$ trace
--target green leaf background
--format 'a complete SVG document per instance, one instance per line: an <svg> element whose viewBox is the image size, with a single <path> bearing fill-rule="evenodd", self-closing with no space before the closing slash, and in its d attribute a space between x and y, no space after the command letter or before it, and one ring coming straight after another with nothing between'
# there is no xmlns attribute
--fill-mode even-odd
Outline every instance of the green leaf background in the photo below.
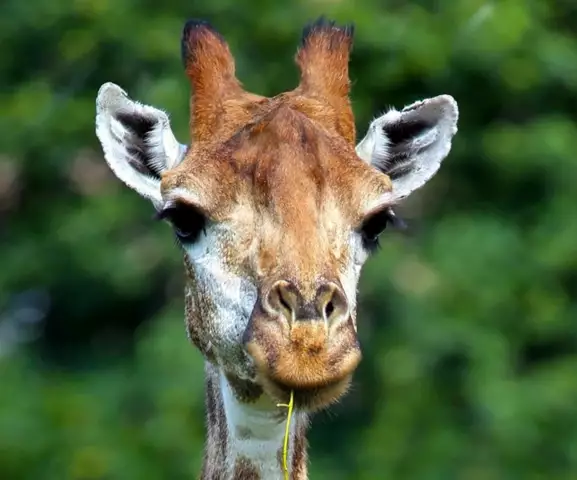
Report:
<svg viewBox="0 0 577 480"><path fill-rule="evenodd" d="M352 98L360 136L375 114L443 93L454 95L460 106L459 132L439 174L404 206L404 213L420 225L413 238L384 234L381 251L367 263L360 285L360 335L365 355L351 392L335 409L315 417L310 435L311 479L506 480L577 479L577 36L577 5L569 0L434 1L353 0L250 0L172 1L130 0L4 0L0 8L0 474L1 480L144 480L197 478L204 437L202 358L187 342L183 324L182 267L167 227L151 221L151 205L121 185L108 171L94 133L95 97L99 86L108 80L120 84L131 96L169 111L177 137L188 142L188 85L180 64L179 37L186 18L206 17L226 36L236 57L238 74L246 88L268 96L294 87L298 76L292 60L303 24L323 13L341 22L355 21L356 40L351 62Z"/></svg>

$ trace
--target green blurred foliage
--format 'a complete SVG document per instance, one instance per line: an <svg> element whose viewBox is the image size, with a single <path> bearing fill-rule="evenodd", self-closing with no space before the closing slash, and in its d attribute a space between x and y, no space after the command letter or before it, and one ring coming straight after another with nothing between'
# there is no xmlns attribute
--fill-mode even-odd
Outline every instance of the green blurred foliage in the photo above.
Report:
<svg viewBox="0 0 577 480"><path fill-rule="evenodd" d="M188 86L180 64L179 37L186 18L206 17L226 36L236 57L238 74L247 88L268 96L293 87L298 79L292 60L303 24L322 13L358 26L351 66L352 95L360 136L373 116L392 106L447 92L457 99L462 114L452 152L437 176L403 210L419 226L411 238L384 234L382 250L366 265L360 288L360 333L365 355L352 391L338 407L315 418L311 434L311 477L315 479L532 480L577 478L577 165L574 151L577 137L577 5L570 0L420 1L379 0L335 1L212 0L208 2L131 0L4 0L0 8L0 427L0 477L4 480L193 479L199 470L204 436L202 358L187 342L183 325L182 272L180 256L166 227L151 221L151 205L121 185L108 171L94 133L94 101L98 87L107 80L120 84L133 98L168 110L179 140L187 142Z"/></svg>

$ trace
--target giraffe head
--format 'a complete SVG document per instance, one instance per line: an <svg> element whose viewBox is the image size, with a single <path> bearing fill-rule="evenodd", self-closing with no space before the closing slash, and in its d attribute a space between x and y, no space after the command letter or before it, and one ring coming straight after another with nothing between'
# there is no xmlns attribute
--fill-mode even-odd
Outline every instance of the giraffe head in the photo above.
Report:
<svg viewBox="0 0 577 480"><path fill-rule="evenodd" d="M96 128L109 166L124 183L152 202L160 217L170 223L184 253L186 275L186 320L190 339L208 360L219 367L233 385L248 385L276 400L284 401L293 389L297 406L308 411L326 406L343 395L362 356L357 338L356 291L360 270L386 226L397 223L392 208L434 175L449 152L457 127L458 108L452 97L444 95L418 102L399 111L392 109L372 122L363 140L356 145L355 124L349 98L348 64L354 28L320 20L305 28L295 59L302 77L297 88L268 99L245 91L236 77L234 60L224 39L205 21L187 21L181 42L185 73L191 83L191 146L185 147L174 138L166 112L132 101L121 88L109 82L101 87L97 100Z"/></svg>

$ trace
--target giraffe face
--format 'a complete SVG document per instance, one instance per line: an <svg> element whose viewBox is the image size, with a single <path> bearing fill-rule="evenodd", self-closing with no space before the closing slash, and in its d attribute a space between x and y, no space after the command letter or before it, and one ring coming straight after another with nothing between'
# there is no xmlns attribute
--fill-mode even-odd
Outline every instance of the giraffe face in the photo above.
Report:
<svg viewBox="0 0 577 480"><path fill-rule="evenodd" d="M298 409L311 410L325 407L343 395L362 356L357 338L356 289L361 269L382 230L396 222L392 207L434 175L449 151L456 130L457 106L450 96L437 97L386 113L372 122L364 139L355 147L354 121L348 98L348 58L353 30L319 22L306 30L296 59L301 71L301 84L294 90L269 99L245 92L234 76L234 63L225 41L204 22L188 22L183 33L183 49L186 71L193 87L192 108L192 143L188 149L175 141L166 113L133 101L117 85L105 84L97 97L97 130L108 164L122 181L153 202L159 216L172 226L182 248L187 275L185 296L187 325L190 338L208 360L219 367L227 377L256 384L267 396L283 402L293 390Z"/></svg>
<svg viewBox="0 0 577 480"><path fill-rule="evenodd" d="M223 143L193 146L179 166L163 175L161 184L164 206L161 213L174 227L184 252L188 280L186 289L188 330L196 346L231 376L256 382L271 396L280 401L293 389L300 407L310 409L325 405L335 400L344 392L361 357L356 331L356 288L362 266L373 248L376 237L392 218L386 198L392 187L389 177L360 159L352 146L338 136L330 135L290 103L273 101L267 103L259 117Z"/></svg>

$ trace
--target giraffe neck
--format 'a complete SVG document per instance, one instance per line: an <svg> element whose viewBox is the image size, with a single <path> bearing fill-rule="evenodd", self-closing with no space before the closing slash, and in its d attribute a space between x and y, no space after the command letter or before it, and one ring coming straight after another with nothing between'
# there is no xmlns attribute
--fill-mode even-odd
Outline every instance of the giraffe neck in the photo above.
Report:
<svg viewBox="0 0 577 480"><path fill-rule="evenodd" d="M207 425L207 436L201 480L283 480L282 459L286 422L286 409L277 407L266 395L261 394L258 399L246 403L238 400L245 395L239 394L239 385L231 383L218 368L207 362L205 383L206 393ZM291 480L307 480L306 429L308 421L305 414L296 413L292 419L289 440L288 464Z"/></svg>

